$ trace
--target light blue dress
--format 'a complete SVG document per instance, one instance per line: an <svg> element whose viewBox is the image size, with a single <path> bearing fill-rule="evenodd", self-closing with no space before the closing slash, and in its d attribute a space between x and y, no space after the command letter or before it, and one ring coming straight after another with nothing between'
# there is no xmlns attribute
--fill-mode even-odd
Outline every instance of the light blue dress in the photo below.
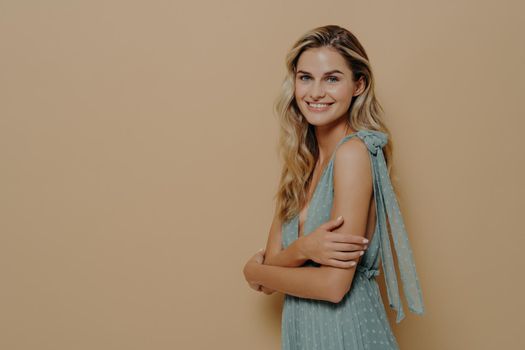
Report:
<svg viewBox="0 0 525 350"><path fill-rule="evenodd" d="M387 134L373 130L360 130L346 136L337 144L336 149L343 143L355 136L363 140L368 148L373 172L373 186L377 217L375 230L368 247L357 266L351 288L339 304L327 301L297 297L285 293L282 315L281 336L282 350L371 350L400 349L390 327L375 276L379 275L378 267L381 260L386 283L389 306L397 311L397 324L405 317L399 291L387 226L387 217L391 227L391 234L396 253L405 296L410 311L420 315L424 313L422 295L407 234L394 192L389 178L382 148L387 142ZM330 213L333 201L333 163L335 156L335 150L314 191L304 225L305 236L330 219ZM282 247L287 248L298 236L298 214L282 224ZM321 266L309 259L303 266Z"/></svg>

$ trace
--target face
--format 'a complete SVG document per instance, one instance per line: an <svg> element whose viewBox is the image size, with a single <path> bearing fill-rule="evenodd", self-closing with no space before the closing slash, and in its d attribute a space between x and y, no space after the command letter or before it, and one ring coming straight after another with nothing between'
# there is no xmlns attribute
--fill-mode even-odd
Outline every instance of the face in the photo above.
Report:
<svg viewBox="0 0 525 350"><path fill-rule="evenodd" d="M352 97L360 94L364 89L364 84L362 76L357 83L352 80L352 72L348 67L344 58L334 48L322 47L308 49L302 53L297 63L297 71L295 79L295 99L300 110L309 123L316 126L323 126L346 121L348 110L352 101Z"/></svg>

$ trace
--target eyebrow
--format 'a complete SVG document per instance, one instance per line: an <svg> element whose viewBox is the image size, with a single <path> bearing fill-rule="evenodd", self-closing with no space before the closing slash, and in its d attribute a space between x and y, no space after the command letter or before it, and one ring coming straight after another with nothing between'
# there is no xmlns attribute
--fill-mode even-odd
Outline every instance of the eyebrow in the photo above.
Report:
<svg viewBox="0 0 525 350"><path fill-rule="evenodd" d="M325 73L323 74L326 75L337 73L344 75L344 73L336 69L337 70L333 70ZM311 75L311 73L301 70L297 71L297 75L299 73L307 74Z"/></svg>

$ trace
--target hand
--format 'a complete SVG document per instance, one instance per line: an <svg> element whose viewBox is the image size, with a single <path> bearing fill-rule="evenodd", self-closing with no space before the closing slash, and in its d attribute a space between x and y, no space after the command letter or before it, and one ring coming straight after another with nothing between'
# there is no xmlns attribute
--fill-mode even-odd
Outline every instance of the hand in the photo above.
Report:
<svg viewBox="0 0 525 350"><path fill-rule="evenodd" d="M348 268L356 265L359 258L369 246L364 241L364 237L347 233L331 232L342 224L345 220L341 217L326 222L320 225L316 230L305 236L301 236L301 250L306 257L322 265L327 265L342 268Z"/></svg>
<svg viewBox="0 0 525 350"><path fill-rule="evenodd" d="M266 294L269 295L273 294L276 291L269 288L265 287L261 285L261 289L260 290Z"/></svg>
<svg viewBox="0 0 525 350"><path fill-rule="evenodd" d="M265 256L265 248L261 248L256 254L249 259L245 266L244 271L245 277L247 280L251 288L257 291L261 291L268 295L273 293L276 291L269 288L263 286L259 284L250 282L247 277L248 274L247 269L249 269L250 264L263 264Z"/></svg>
<svg viewBox="0 0 525 350"><path fill-rule="evenodd" d="M250 277L250 269L253 264L261 264L264 260L264 254L265 250L266 249L262 248L254 255L247 261L243 269L243 273L245 277L246 280L250 286L252 288L257 291L260 291L260 285L255 283L252 283Z"/></svg>

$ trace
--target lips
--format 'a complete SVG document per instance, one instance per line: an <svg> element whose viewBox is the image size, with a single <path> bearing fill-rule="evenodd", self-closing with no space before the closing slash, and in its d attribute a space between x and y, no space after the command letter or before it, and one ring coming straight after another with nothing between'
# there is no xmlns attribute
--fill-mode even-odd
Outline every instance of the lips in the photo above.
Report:
<svg viewBox="0 0 525 350"><path fill-rule="evenodd" d="M311 103L307 101L306 101L308 109L313 112L322 112L328 110L333 103Z"/></svg>
<svg viewBox="0 0 525 350"><path fill-rule="evenodd" d="M332 104L333 104L333 102L331 103L317 103L306 101L306 102L309 106L316 105L321 105L323 107L328 106Z"/></svg>

